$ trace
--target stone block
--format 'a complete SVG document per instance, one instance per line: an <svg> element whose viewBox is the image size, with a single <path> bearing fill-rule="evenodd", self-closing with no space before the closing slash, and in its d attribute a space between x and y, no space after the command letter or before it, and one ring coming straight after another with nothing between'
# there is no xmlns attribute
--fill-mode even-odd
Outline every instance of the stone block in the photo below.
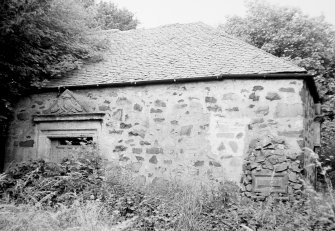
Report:
<svg viewBox="0 0 335 231"><path fill-rule="evenodd" d="M229 159L233 157L233 155L229 154L225 154L221 156L220 159Z"/></svg>
<svg viewBox="0 0 335 231"><path fill-rule="evenodd" d="M155 106L158 107L166 107L166 103L161 100L156 100L155 102Z"/></svg>
<svg viewBox="0 0 335 231"><path fill-rule="evenodd" d="M282 163L278 164L274 166L275 168L275 172L280 172L284 171L288 168L288 164L286 163Z"/></svg>
<svg viewBox="0 0 335 231"><path fill-rule="evenodd" d="M213 103L213 104L217 102L217 99L214 97L205 97L205 102L208 103Z"/></svg>
<svg viewBox="0 0 335 231"><path fill-rule="evenodd" d="M204 165L204 161L199 161L199 160L195 162L194 165L196 167L200 167Z"/></svg>
<svg viewBox="0 0 335 231"><path fill-rule="evenodd" d="M293 189L298 190L302 188L302 185L300 184L294 184L293 187Z"/></svg>
<svg viewBox="0 0 335 231"><path fill-rule="evenodd" d="M268 100L272 101L276 100L280 100L281 98L278 93L272 92L268 92L265 98Z"/></svg>
<svg viewBox="0 0 335 231"><path fill-rule="evenodd" d="M109 134L118 134L119 135L123 133L123 130L117 130L113 129L115 130L109 130Z"/></svg>
<svg viewBox="0 0 335 231"><path fill-rule="evenodd" d="M266 159L273 165L274 165L278 162L278 158L275 156L270 156Z"/></svg>
<svg viewBox="0 0 335 231"><path fill-rule="evenodd" d="M126 144L133 143L134 141L134 139L130 139L125 141Z"/></svg>
<svg viewBox="0 0 335 231"><path fill-rule="evenodd" d="M283 92L287 92L294 93L295 91L295 89L291 87L287 88L280 88L279 91Z"/></svg>
<svg viewBox="0 0 335 231"><path fill-rule="evenodd" d="M250 169L252 170L257 168L261 165L259 164L254 162L250 164Z"/></svg>
<svg viewBox="0 0 335 231"><path fill-rule="evenodd" d="M149 163L153 164L157 164L158 162L156 155L154 155L149 159Z"/></svg>
<svg viewBox="0 0 335 231"><path fill-rule="evenodd" d="M161 113L164 112L160 109L157 109L151 108L150 111L150 113Z"/></svg>
<svg viewBox="0 0 335 231"><path fill-rule="evenodd" d="M128 135L131 136L140 136L141 138L145 138L146 132L145 130L141 129L134 129L134 130L129 132Z"/></svg>
<svg viewBox="0 0 335 231"><path fill-rule="evenodd" d="M301 172L300 164L295 162L292 162L290 165L290 169L293 171L298 173Z"/></svg>
<svg viewBox="0 0 335 231"><path fill-rule="evenodd" d="M215 161L209 161L209 165L212 166L217 167L221 167L221 164Z"/></svg>
<svg viewBox="0 0 335 231"><path fill-rule="evenodd" d="M132 127L132 125L130 124L120 123L120 129L128 129Z"/></svg>
<svg viewBox="0 0 335 231"><path fill-rule="evenodd" d="M34 145L34 140L25 140L27 141L23 141L19 142L19 146L22 147L33 147Z"/></svg>
<svg viewBox="0 0 335 231"><path fill-rule="evenodd" d="M17 114L17 119L21 121L25 121L30 119L30 114L27 112L22 112Z"/></svg>
<svg viewBox="0 0 335 231"><path fill-rule="evenodd" d="M175 108L179 109L183 109L183 108L187 107L187 104L179 104L175 105Z"/></svg>
<svg viewBox="0 0 335 231"><path fill-rule="evenodd" d="M171 165L172 164L172 160L164 160L163 163L167 165Z"/></svg>
<svg viewBox="0 0 335 231"><path fill-rule="evenodd" d="M119 161L124 162L128 162L126 161L130 160L130 158L126 156L122 155L119 157Z"/></svg>
<svg viewBox="0 0 335 231"><path fill-rule="evenodd" d="M262 166L265 170L266 169L273 170L274 168L272 164L268 161L267 160L265 161L264 162Z"/></svg>
<svg viewBox="0 0 335 231"><path fill-rule="evenodd" d="M208 106L207 109L208 111L217 112L222 112L222 108L217 105L213 105L215 106Z"/></svg>
<svg viewBox="0 0 335 231"><path fill-rule="evenodd" d="M193 126L194 125L189 125L181 127L180 134L182 136L190 136Z"/></svg>
<svg viewBox="0 0 335 231"><path fill-rule="evenodd" d="M256 156L255 162L258 163L264 162L266 158L265 157L264 155L260 155Z"/></svg>
<svg viewBox="0 0 335 231"><path fill-rule="evenodd" d="M34 102L38 105L43 105L44 102L41 100L37 100Z"/></svg>
<svg viewBox="0 0 335 231"><path fill-rule="evenodd" d="M147 154L163 154L163 149L161 148L153 147L151 148L147 148L146 151Z"/></svg>
<svg viewBox="0 0 335 231"><path fill-rule="evenodd" d="M115 147L113 151L114 152L121 152L126 150L127 148L127 147L122 145L119 145L115 146Z"/></svg>
<svg viewBox="0 0 335 231"><path fill-rule="evenodd" d="M113 112L112 116L115 120L122 121L123 111L122 109L120 109L116 110L115 112Z"/></svg>
<svg viewBox="0 0 335 231"><path fill-rule="evenodd" d="M217 149L218 151L222 151L226 149L224 144L222 141Z"/></svg>
<svg viewBox="0 0 335 231"><path fill-rule="evenodd" d="M254 118L253 120L252 118L251 124L259 124L264 122L264 119L262 118Z"/></svg>
<svg viewBox="0 0 335 231"><path fill-rule="evenodd" d="M226 111L230 112L234 112L239 111L239 108L237 107L234 107L226 109Z"/></svg>
<svg viewBox="0 0 335 231"><path fill-rule="evenodd" d="M254 101L259 101L259 96L256 96L256 94L254 92L249 95L249 99L252 99Z"/></svg>
<svg viewBox="0 0 335 231"><path fill-rule="evenodd" d="M147 141L140 141L140 145L151 145L151 143Z"/></svg>
<svg viewBox="0 0 335 231"><path fill-rule="evenodd" d="M102 105L100 106L99 107L99 111L109 111L110 109L111 108L107 105Z"/></svg>
<svg viewBox="0 0 335 231"><path fill-rule="evenodd" d="M119 105L123 106L124 105L128 105L132 103L125 97L120 97L116 100L116 104Z"/></svg>
<svg viewBox="0 0 335 231"><path fill-rule="evenodd" d="M141 154L142 152L142 148L133 148L132 151L132 153L137 154Z"/></svg>
<svg viewBox="0 0 335 231"><path fill-rule="evenodd" d="M135 156L138 162L139 161L144 161L144 158L140 156Z"/></svg>
<svg viewBox="0 0 335 231"><path fill-rule="evenodd" d="M137 104L135 104L133 108L136 112L137 111L141 112L143 109L143 107L141 105Z"/></svg>
<svg viewBox="0 0 335 231"><path fill-rule="evenodd" d="M249 184L247 186L246 184L246 188L245 186L246 191L250 192L252 190L252 186L253 185Z"/></svg>
<svg viewBox="0 0 335 231"><path fill-rule="evenodd" d="M287 160L286 156L282 155L284 156L275 155L277 156L277 161L278 163L282 163L286 161L287 161Z"/></svg>
<svg viewBox="0 0 335 231"><path fill-rule="evenodd" d="M294 172L289 172L288 177L289 181L294 182L299 182L299 178L297 174Z"/></svg>
<svg viewBox="0 0 335 231"><path fill-rule="evenodd" d="M238 139L242 138L243 137L243 133L241 132L237 134L236 137Z"/></svg>
<svg viewBox="0 0 335 231"><path fill-rule="evenodd" d="M153 118L154 122L160 123L165 121L165 119L163 118L154 118L154 120Z"/></svg>
<svg viewBox="0 0 335 231"><path fill-rule="evenodd" d="M255 113L258 114L260 114L266 116L264 115L268 115L269 111L269 106L260 106L256 109Z"/></svg>
<svg viewBox="0 0 335 231"><path fill-rule="evenodd" d="M253 87L252 91L260 91L264 89L264 87L259 85L257 85Z"/></svg>

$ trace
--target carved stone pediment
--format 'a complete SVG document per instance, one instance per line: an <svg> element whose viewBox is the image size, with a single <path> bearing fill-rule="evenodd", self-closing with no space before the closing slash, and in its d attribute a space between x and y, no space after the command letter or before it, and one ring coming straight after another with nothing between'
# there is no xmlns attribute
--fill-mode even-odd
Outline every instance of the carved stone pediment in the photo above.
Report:
<svg viewBox="0 0 335 231"><path fill-rule="evenodd" d="M48 109L43 112L46 114L68 114L87 113L88 111L83 104L80 103L75 97L73 93L69 90L65 90L55 101Z"/></svg>

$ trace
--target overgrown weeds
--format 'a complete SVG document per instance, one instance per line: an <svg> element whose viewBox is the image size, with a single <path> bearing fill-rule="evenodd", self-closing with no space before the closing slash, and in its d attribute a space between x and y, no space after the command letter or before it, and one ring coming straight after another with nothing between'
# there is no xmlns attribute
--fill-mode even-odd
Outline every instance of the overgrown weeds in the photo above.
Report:
<svg viewBox="0 0 335 231"><path fill-rule="evenodd" d="M240 197L239 188L236 184L228 182L210 185L188 185L175 181L162 181L140 187L135 184L132 173L126 169L116 165L105 168L102 159L98 158L93 155L65 160L58 164L40 160L17 164L6 171L0 178L1 205L0 210L0 230L7 230L142 230L231 230L243 230L247 227L254 230L335 230L334 214L330 205L323 196L310 189L306 191L304 199L294 202L283 202L270 198L265 201L254 201Z"/></svg>

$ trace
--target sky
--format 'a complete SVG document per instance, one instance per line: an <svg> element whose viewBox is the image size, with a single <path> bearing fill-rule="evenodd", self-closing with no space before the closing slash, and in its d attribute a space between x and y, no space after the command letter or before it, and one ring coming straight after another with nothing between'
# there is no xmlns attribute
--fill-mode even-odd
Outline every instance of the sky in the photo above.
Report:
<svg viewBox="0 0 335 231"><path fill-rule="evenodd" d="M126 8L135 14L136 18L141 22L138 28L150 28L168 24L179 23L188 23L201 21L215 27L224 22L226 17L233 15L244 16L246 9L243 3L248 0L103 0L106 1L110 1L117 4L121 8L125 7ZM300 8L305 13L311 16L318 16L322 14L325 16L326 21L335 25L335 0L267 0L268 2L284 6L292 6Z"/></svg>

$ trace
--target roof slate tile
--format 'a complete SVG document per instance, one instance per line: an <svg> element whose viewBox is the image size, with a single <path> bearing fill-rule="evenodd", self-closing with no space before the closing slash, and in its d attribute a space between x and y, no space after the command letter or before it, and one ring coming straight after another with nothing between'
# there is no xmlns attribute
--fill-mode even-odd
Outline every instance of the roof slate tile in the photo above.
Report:
<svg viewBox="0 0 335 231"><path fill-rule="evenodd" d="M86 65L80 69L75 71L68 76L50 81L46 87L51 87L85 85L112 83L123 83L137 81L149 81L169 79L209 77L230 74L252 74L291 73L305 73L304 69L252 46L205 24L201 23L192 23L190 24L174 24L151 29L138 29L134 30L117 32L113 31L107 31L101 35L107 37L110 41L110 48L104 54L104 60L100 62Z"/></svg>

